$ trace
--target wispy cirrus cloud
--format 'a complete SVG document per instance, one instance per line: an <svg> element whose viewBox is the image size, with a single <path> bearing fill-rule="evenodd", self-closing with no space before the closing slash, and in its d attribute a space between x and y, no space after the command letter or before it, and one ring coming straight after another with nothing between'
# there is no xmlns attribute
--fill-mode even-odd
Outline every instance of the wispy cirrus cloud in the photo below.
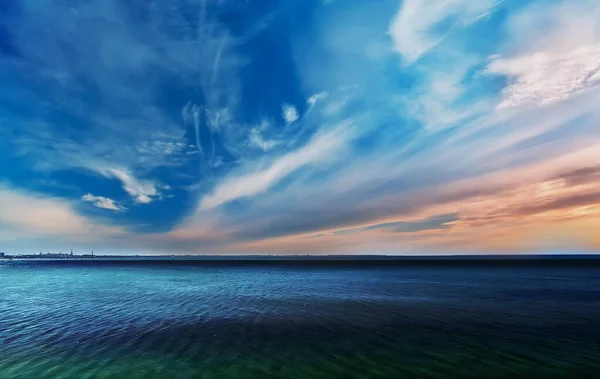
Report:
<svg viewBox="0 0 600 379"><path fill-rule="evenodd" d="M512 34L529 41L528 46L518 42L516 46L506 47L506 55L494 55L488 66L488 73L502 75L509 77L509 84L502 90L503 98L498 107L503 108L529 104L548 105L562 101L597 84L597 78L600 72L600 36L598 21L600 17L600 7L597 2L585 0L577 3L560 2L554 7L544 8L538 4L531 5L516 16L509 25Z"/></svg>
<svg viewBox="0 0 600 379"><path fill-rule="evenodd" d="M82 200L91 203L95 206L99 208L116 211L123 211L127 209L120 205L114 200L106 197L93 195L89 193L83 196L82 195Z"/></svg>
<svg viewBox="0 0 600 379"><path fill-rule="evenodd" d="M503 0L483 0L479 1L467 0L443 0L432 2L425 0L406 0L401 2L400 9L392 21L389 32L393 40L394 50L401 54L408 63L412 63L432 49L439 45L455 31L475 22L489 14L500 4Z"/></svg>
<svg viewBox="0 0 600 379"><path fill-rule="evenodd" d="M267 140L261 135L261 130L264 130L264 127L255 127L250 130L249 141L251 145L263 150L268 151L274 147L279 143L275 140Z"/></svg>
<svg viewBox="0 0 600 379"><path fill-rule="evenodd" d="M111 175L120 180L123 184L123 189L134 198L137 203L144 204L150 203L159 193L154 183L148 181L138 180L125 170L114 169L107 170L108 175Z"/></svg>
<svg viewBox="0 0 600 379"><path fill-rule="evenodd" d="M237 244L253 251L272 250L293 253L340 253L355 251L378 253L391 252L408 254L439 253L464 253L536 251L561 248L590 250L599 248L594 230L600 217L600 208L597 204L599 190L594 180L598 168L576 169L598 159L598 144L576 153L523 167L493 173L459 182L451 182L436 189L407 191L403 193L404 200L391 196L381 199L382 208L360 224L350 228L339 228L340 222L298 233L277 233L267 238L252 238ZM358 214L347 212L345 216L356 222ZM373 212L377 208L372 204L362 212ZM374 215L387 217L373 219ZM269 225L279 225L280 220ZM312 217L320 217L316 212ZM559 244L560 237L565 240ZM256 227L265 227L266 223Z"/></svg>
<svg viewBox="0 0 600 379"><path fill-rule="evenodd" d="M3 128L4 141L21 156L34 161L34 167L48 172L76 168L121 167L127 175L116 175L141 202L149 202L154 192L145 184L143 191L135 190L130 178L139 176L150 177L158 169L187 166L192 158L191 152L202 153L204 146L199 143L197 133L190 135L182 120L173 116L171 107L159 97L173 95L179 90L165 85L168 78L187 82L205 94L203 108L220 110L210 113L211 122L206 127L219 128L226 120L227 108L235 106L238 83L234 73L242 63L232 48L235 41L216 16L221 8L230 6L231 2L188 1L187 6L175 7L162 0L147 8L147 18L130 17L138 10L127 4L113 1L95 1L74 5L68 13L58 4L39 4L34 1L23 1L21 15L26 22L15 16L2 19L10 24L12 44L18 47L19 53L2 60L3 82L13 89L11 95L0 94L0 100L12 127ZM176 97L193 97L197 90L189 90ZM45 28L51 23L57 26L48 33ZM28 104L27 111L21 111L19 104ZM44 43L40 43L38 37L42 34L46 35ZM193 101L181 98L180 106Z"/></svg>
<svg viewBox="0 0 600 379"><path fill-rule="evenodd" d="M359 233L367 231L381 229L396 233L409 233L445 229L451 228L449 224L460 219L458 214L447 214L445 215L437 215L425 219L409 221L399 221L380 223L363 227L335 231L334 234L339 235L346 235L352 233Z"/></svg>
<svg viewBox="0 0 600 379"><path fill-rule="evenodd" d="M276 158L264 169L244 172L238 175L232 175L218 184L212 193L204 197L200 204L200 208L212 208L233 200L257 195L263 193L288 175L305 166L316 165L329 158L343 147L347 137L339 133L341 126L333 130L316 135L308 144L297 150Z"/></svg>
<svg viewBox="0 0 600 379"><path fill-rule="evenodd" d="M595 126L597 92L579 93L543 108L533 107L509 112L499 111L497 107L503 100L502 86L481 87L488 83L490 51L502 51L509 46L535 46L536 38L529 38L529 45L521 38L486 46L480 50L461 49L450 52L455 43L449 34L432 49L430 59L416 62L411 67L419 81L401 96L386 85L369 88L372 81L379 83L378 76L352 77L357 86L356 95L373 101L367 104L359 102L360 108L345 108L344 115L349 116L358 109L365 115L365 133L377 147L376 151L363 150L350 143L342 161L318 181L296 180L294 187L284 187L266 197L255 198L248 209L241 209L221 220L222 226L236 231L231 234L244 241L241 246L251 249L284 249L284 245L297 244L292 250L300 253L307 242L298 243L295 236L330 235L336 231L357 228L373 234L380 224L411 223L441 214L458 215L456 219L443 228L443 235L451 234L460 227L460 239L455 233L456 248L482 249L479 242L469 245L468 238L475 240L476 227L470 230L466 223L476 212L465 212L463 205L478 198L480 192L454 189L442 194L436 188L451 188L456 183L495 174L510 176L525 167L540 167L539 185L555 173L552 162L557 157L573 157L596 143L600 137ZM420 104L440 104L438 109L430 105L428 113L447 115L439 118L447 127L437 128L434 118L422 118L419 113L408 112L395 119L395 131L384 128L390 121L389 109L400 97L411 98L416 88ZM330 64L343 64L345 72L358 72L365 62L358 59L344 61L345 44ZM425 242L414 239L405 244L396 237L390 237L390 243L384 249L398 251L409 245L415 249ZM488 193L490 203L510 202L501 190ZM526 217L515 215L523 226L546 212L539 208ZM569 160L568 170L576 170L586 165L583 160ZM313 241L314 245L309 251L331 251L326 245ZM337 239L328 239L342 251L349 246ZM402 124L415 123L426 132L416 132ZM366 237L362 246L375 247L373 239L379 236ZM334 25L339 33L343 22L326 20L328 25ZM485 99L474 108L470 101L471 97ZM551 65L548 73L560 71L560 67ZM514 18L532 10L524 7ZM458 23L455 32L460 35L459 28L467 26ZM325 84L335 87L330 76ZM317 76L313 69L309 73L310 79ZM568 200L556 200L571 205L576 204ZM381 77L393 75L383 70ZM253 244L252 240L266 240L262 243ZM443 64L435 66L438 57ZM407 105L406 98L398 103ZM524 202L514 207L526 207ZM422 213L431 208L431 213Z"/></svg>

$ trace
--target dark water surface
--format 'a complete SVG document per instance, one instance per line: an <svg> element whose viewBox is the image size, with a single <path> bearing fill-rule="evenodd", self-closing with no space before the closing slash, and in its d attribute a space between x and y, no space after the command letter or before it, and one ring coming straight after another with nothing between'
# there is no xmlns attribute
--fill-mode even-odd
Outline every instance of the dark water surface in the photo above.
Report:
<svg viewBox="0 0 600 379"><path fill-rule="evenodd" d="M414 266L366 267L359 264L330 267L253 265L117 264L0 261L0 378L219 378L600 378L600 267L570 267L503 266Z"/></svg>

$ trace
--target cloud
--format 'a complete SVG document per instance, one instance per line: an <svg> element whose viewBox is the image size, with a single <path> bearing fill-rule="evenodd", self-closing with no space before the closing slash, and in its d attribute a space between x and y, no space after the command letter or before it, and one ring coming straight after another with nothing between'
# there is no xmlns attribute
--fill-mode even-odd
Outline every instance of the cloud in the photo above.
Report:
<svg viewBox="0 0 600 379"><path fill-rule="evenodd" d="M430 217L436 214L448 214L460 212L456 207L437 208L428 214L415 214L435 204L449 204L460 199L498 192L496 188L486 189L482 184L495 182L485 174L501 173L504 180L512 179L511 184L502 184L503 188L536 179L541 181L566 171L586 167L598 159L596 148L600 142L594 115L598 113L596 96L589 94L583 98L575 99L548 108L531 110L528 114L521 112L510 118L498 118L474 134L470 133L462 139L439 140L434 136L435 144L417 153L406 150L379 151L375 156L344 155L341 166L314 181L295 181L294 186L286 187L254 200L251 208L238 210L224 221L224 226L239 230L234 235L246 240L291 236L306 233L317 233L390 222L402 222L421 217ZM526 173L516 170L531 165L539 168ZM468 184L468 179L482 177L477 186ZM464 187L454 187L454 183L464 183ZM447 192L440 193L442 188L447 188ZM587 136L583 141L581 135Z"/></svg>
<svg viewBox="0 0 600 379"><path fill-rule="evenodd" d="M594 85L600 72L600 7L599 2L584 0L580 2L561 1L553 6L531 5L513 16L508 26L509 33L518 41L512 46L504 47L508 52L503 55L493 55L488 67L488 73L507 76L509 84L502 92L503 98L497 107L505 108L528 104L545 106L562 101Z"/></svg>
<svg viewBox="0 0 600 379"><path fill-rule="evenodd" d="M360 223L359 212L370 214L371 220L349 228L339 228L340 221L308 231L270 235L265 238L253 238L239 244L250 249L297 253L344 253L355 251L380 253L433 252L469 252L480 253L490 251L502 252L546 249L553 232L565 236L564 229L569 231L571 245L566 248L599 248L595 232L600 218L599 187L593 180L597 170L578 168L600 156L597 144L579 152L522 167L504 170L460 181L455 181L433 188L404 191L401 196L386 196L379 201L386 208L358 207L356 213L346 212L345 218ZM326 217L334 208L329 207L321 213L313 211L309 213L312 218ZM279 225L283 222L271 220L270 224L259 224L256 228ZM294 209L292 213L296 218L305 216ZM327 206L320 202L314 209Z"/></svg>
<svg viewBox="0 0 600 379"><path fill-rule="evenodd" d="M212 194L206 196L201 200L200 207L204 209L216 207L228 201L257 195L266 191L286 176L304 166L315 164L331 156L341 149L347 137L338 132L339 128L325 132L316 136L305 146L296 151L284 155L274 160L267 169L247 173L227 178L217 185Z"/></svg>
<svg viewBox="0 0 600 379"><path fill-rule="evenodd" d="M587 183L600 182L600 166L589 166L570 171L561 173L555 178L565 180L570 184L574 185Z"/></svg>
<svg viewBox="0 0 600 379"><path fill-rule="evenodd" d="M473 24L495 11L503 1L499 0L472 1L468 0L446 0L431 2L419 0L404 1L391 22L388 31L392 38L392 50L399 54L404 64L399 66L397 70L410 78L410 94L394 91L388 95L397 108L401 108L405 116L417 120L426 133L436 133L458 125L473 121L493 109L493 95L482 90L483 86L479 75L473 75L479 71L486 56L485 50L494 45L492 41L487 47L474 49L464 40L469 40Z"/></svg>
<svg viewBox="0 0 600 379"><path fill-rule="evenodd" d="M418 121L427 132L433 133L441 131L457 125L464 124L486 114L493 106L488 94L479 94L470 99L468 103L464 102L471 89L466 80L467 76L479 64L479 60L465 51L458 57L454 56L455 50L449 54L445 51L441 51L438 56L445 61L444 65L425 66L422 70L426 73L420 78L420 84L415 86L413 95L403 101L406 114Z"/></svg>
<svg viewBox="0 0 600 379"><path fill-rule="evenodd" d="M307 104L309 105L309 109L312 109L317 103L317 102L325 99L328 97L329 93L325 91L311 95L307 100Z"/></svg>
<svg viewBox="0 0 600 379"><path fill-rule="evenodd" d="M511 81L510 85L503 90L503 99L497 107L504 108L530 103L541 105L547 105L564 100L576 93L592 85L594 81L594 75L600 74L600 43L576 48L566 53L536 52L530 55L524 55L506 59L495 57L488 67L488 71L493 74L500 74L509 77Z"/></svg>
<svg viewBox="0 0 600 379"><path fill-rule="evenodd" d="M394 50L402 55L408 63L412 63L442 42L457 28L463 28L473 23L492 12L501 2L501 0L441 0L433 2L425 0L405 0L392 21L389 31L393 41ZM438 27L443 24L443 28Z"/></svg>
<svg viewBox="0 0 600 379"><path fill-rule="evenodd" d="M204 197L200 204L220 204L235 198L252 196L270 191L268 196L257 196L250 202L223 217L218 226L232 231L232 237L248 248L284 248L282 244L294 244L300 236L336 233L336 231L397 222L400 229L394 233L392 228L365 230L345 243L335 239L336 249L375 249L380 233L400 234L407 238L413 225L402 225L444 214L460 214L463 203L487 194L492 205L498 189L475 188L471 190L454 188L453 184L500 172L509 177L523 167L544 163L544 174L553 174L552 158L569 156L595 144L600 136L595 121L597 114L597 92L595 88L575 94L565 101L542 108L533 107L517 111L497 111L502 81L490 82L486 71L491 51L515 49L528 52L535 40L529 38L516 38L500 43L473 44L459 43L448 33L428 58L390 72L395 66L384 59L380 62L344 54L348 48L341 39L339 48L330 40L328 53L335 57L327 62L323 77L328 88L344 88L353 83L352 104L329 115L324 111L338 100L336 90L306 117L311 116L316 126L327 117L360 117L361 142L346 143L343 158L321 175L297 175L290 186L275 186L281 179L271 181L264 178L269 170L247 171L233 178L251 181L223 180L212 194ZM326 36L334 26L337 34L355 20L325 19L319 29ZM389 235L388 251L401 251L403 246L430 245L424 241L405 242ZM464 247L477 240L477 229L465 229L460 240ZM460 220L456 220L441 228L422 231L427 233L448 232ZM308 66L306 73L311 80L318 76L321 67ZM309 50L298 54L322 60L317 47L316 54ZM586 160L576 160L569 169L585 168ZM263 239L283 242L270 245L250 242ZM411 83L405 87L389 86L391 81ZM407 104L418 105L417 111L405 112ZM461 23L457 23L452 32L458 34ZM453 188L441 194L441 188ZM362 238L360 245L351 245ZM485 27L500 27L493 23ZM524 182L528 176L518 176ZM466 32L461 38L469 38Z"/></svg>
<svg viewBox="0 0 600 379"><path fill-rule="evenodd" d="M387 222L351 229L345 229L336 231L335 234L340 234L357 233L372 230L382 229L397 233L411 233L423 231L432 231L450 228L450 223L459 220L459 215L455 213L450 214L440 215L430 217L426 219L410 221Z"/></svg>
<svg viewBox="0 0 600 379"><path fill-rule="evenodd" d="M271 149L277 145L277 141L273 140L267 140L262 137L260 129L255 127L250 130L250 134L249 139L250 144L263 150L263 151L267 151Z"/></svg>
<svg viewBox="0 0 600 379"><path fill-rule="evenodd" d="M98 171L107 177L118 179L122 184L125 191L131 196L132 196L135 202L141 204L148 204L157 198L160 194L155 183L149 180L140 180L133 176L133 174L125 169L115 168L97 168Z"/></svg>
<svg viewBox="0 0 600 379"><path fill-rule="evenodd" d="M60 5L24 0L18 16L5 20L18 53L0 60L0 80L7 88L0 92L0 159L16 159L15 170L29 166L27 174L7 169L9 175L63 181L66 176L75 188L59 190L66 196L79 195L73 201L16 190L23 205L32 198L46 202L69 227L52 235L52 225L3 215L2 226L61 237L77 229L83 237L98 224L74 212L83 201L114 211L124 206L100 195L103 185L120 187L137 205L163 200L152 217L145 212L130 212L131 223L157 225L168 218L162 233L143 235L133 230L123 238L105 239L116 250L134 248L180 252L398 252L521 247L560 226L573 232L574 224L589 233L597 216L597 150L600 143L598 120L599 71L598 4L595 0L537 2L535 6L513 2L462 0L361 2L333 2L311 14L309 30L304 22L290 23L278 5L263 7L280 19L271 24L242 2L190 0L180 7L161 0L141 9L145 17L130 17L141 10L113 0L76 3L68 13ZM283 82L264 82L264 53L272 63L281 59ZM284 43L272 45L269 38L254 38L263 25L280 25L268 31L281 36ZM119 214L93 212L98 217L115 217ZM588 242L589 235L573 234ZM234 29L224 23L236 19ZM35 178L27 185L41 186Z"/></svg>
<svg viewBox="0 0 600 379"><path fill-rule="evenodd" d="M206 109L206 113L207 125L213 133L219 133L231 123L232 123L232 116L230 110L227 108L223 108L221 109L212 110L210 109Z"/></svg>
<svg viewBox="0 0 600 379"><path fill-rule="evenodd" d="M282 116L287 124L290 124L299 119L298 113L296 109L293 105L287 104L283 104L282 107Z"/></svg>
<svg viewBox="0 0 600 379"><path fill-rule="evenodd" d="M14 238L37 236L51 236L68 240L92 240L102 236L118 235L123 232L119 229L92 221L76 213L72 204L68 201L61 199L26 191L19 190L3 185L0 189L0 226L4 229L10 231Z"/></svg>
<svg viewBox="0 0 600 379"><path fill-rule="evenodd" d="M0 95L0 108L5 110L0 131L0 147L16 155L36 170L45 174L83 169L93 170L107 177L118 177L138 201L145 204L155 198L157 193L151 186L134 178L144 177L149 181L159 182L158 174L185 167L203 153L208 167L219 160L214 154L212 134L227 133L237 106L240 84L238 69L247 62L234 49L240 42L220 20L220 14L232 4L228 1L211 2L191 0L179 8L161 0L134 10L131 5L112 0L103 1L97 0L74 4L66 11L63 5L24 0L19 9L19 15L1 20L10 31L9 42L20 52L0 59L0 79L9 89ZM190 125L186 128L185 122L175 115L175 108L186 103L190 104L186 118ZM110 173L97 167L118 167L121 173ZM258 27L253 26L244 31L249 35L257 32ZM132 12L143 12L144 18L131 17ZM42 44L37 36L42 34L46 36ZM56 26L50 30L46 28L50 23ZM210 129L209 138L203 133ZM172 179L178 175L165 175Z"/></svg>
<svg viewBox="0 0 600 379"><path fill-rule="evenodd" d="M183 142L155 140L151 141L142 141L137 145L136 150L140 157L137 162L143 162L152 157L163 156L173 157L184 154L188 151L188 146Z"/></svg>
<svg viewBox="0 0 600 379"><path fill-rule="evenodd" d="M200 137L201 116L203 109L199 106L195 104L189 102L182 108L182 118L187 125L191 125L194 129L195 142L196 146L196 150L198 154L201 165L204 160L204 150L201 144Z"/></svg>
<svg viewBox="0 0 600 379"><path fill-rule="evenodd" d="M122 211L126 209L117 203L112 199L101 196L96 196L89 193L83 196L82 195L82 200L92 203L95 206L99 208L111 210L116 211Z"/></svg>

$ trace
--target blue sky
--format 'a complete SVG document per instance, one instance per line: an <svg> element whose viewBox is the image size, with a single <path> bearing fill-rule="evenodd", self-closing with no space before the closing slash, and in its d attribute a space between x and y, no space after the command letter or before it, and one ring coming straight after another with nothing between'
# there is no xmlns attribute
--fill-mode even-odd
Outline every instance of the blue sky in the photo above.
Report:
<svg viewBox="0 0 600 379"><path fill-rule="evenodd" d="M371 1L345 0L259 1L225 0L18 0L0 9L0 251L19 252L90 250L107 253L228 254L360 253L417 254L598 250L600 222L600 126L600 3L592 0L438 0Z"/></svg>

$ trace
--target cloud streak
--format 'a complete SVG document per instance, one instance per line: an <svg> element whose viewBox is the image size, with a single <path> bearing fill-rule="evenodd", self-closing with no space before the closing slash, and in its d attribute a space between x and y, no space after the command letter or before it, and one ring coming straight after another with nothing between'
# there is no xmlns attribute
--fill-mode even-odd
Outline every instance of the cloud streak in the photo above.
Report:
<svg viewBox="0 0 600 379"><path fill-rule="evenodd" d="M343 127L339 126L338 129L317 135L305 147L277 158L265 169L231 177L225 180L216 187L213 193L203 198L199 206L204 209L213 208L233 200L257 195L263 193L288 175L304 166L318 164L330 157L342 148L346 138L337 131Z"/></svg>
<svg viewBox="0 0 600 379"><path fill-rule="evenodd" d="M502 2L498 0L483 0L479 1L465 0L441 0L434 3L424 0L404 0L401 5L400 9L392 21L389 32L393 40L394 50L401 54L408 63L412 63L444 41L456 29L464 28L489 14Z"/></svg>
<svg viewBox="0 0 600 379"><path fill-rule="evenodd" d="M100 196L93 195L89 193L83 196L82 195L82 200L91 203L95 206L99 208L116 211L123 211L127 209L120 205L112 199Z"/></svg>
<svg viewBox="0 0 600 379"><path fill-rule="evenodd" d="M104 175L110 178L118 179L122 184L123 190L133 198L136 203L141 204L148 204L161 195L157 188L157 185L151 181L138 179L125 169L115 168L98 168L97 170Z"/></svg>

